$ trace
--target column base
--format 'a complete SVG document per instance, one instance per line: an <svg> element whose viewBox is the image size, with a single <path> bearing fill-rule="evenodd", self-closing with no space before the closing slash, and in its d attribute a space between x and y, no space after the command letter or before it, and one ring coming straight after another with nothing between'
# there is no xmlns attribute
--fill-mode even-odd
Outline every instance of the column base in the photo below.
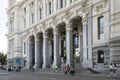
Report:
<svg viewBox="0 0 120 80"><path fill-rule="evenodd" d="M50 68L50 65L48 64L44 64L43 63L42 68Z"/></svg>

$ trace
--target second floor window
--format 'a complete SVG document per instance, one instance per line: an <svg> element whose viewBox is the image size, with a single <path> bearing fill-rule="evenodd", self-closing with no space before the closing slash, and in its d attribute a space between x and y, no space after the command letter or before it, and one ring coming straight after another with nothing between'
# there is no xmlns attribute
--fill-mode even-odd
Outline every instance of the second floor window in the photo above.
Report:
<svg viewBox="0 0 120 80"><path fill-rule="evenodd" d="M24 8L24 13L26 13L26 8Z"/></svg>
<svg viewBox="0 0 120 80"><path fill-rule="evenodd" d="M104 17L102 16L98 18L98 39L103 39L104 37Z"/></svg>
<svg viewBox="0 0 120 80"><path fill-rule="evenodd" d="M34 22L34 14L32 12L31 17L31 21L33 25Z"/></svg>
<svg viewBox="0 0 120 80"><path fill-rule="evenodd" d="M24 28L26 28L26 19L24 19Z"/></svg>
<svg viewBox="0 0 120 80"><path fill-rule="evenodd" d="M60 0L60 8L63 8L63 0Z"/></svg>
<svg viewBox="0 0 120 80"><path fill-rule="evenodd" d="M42 9L39 9L39 19L43 18L42 17Z"/></svg>
<svg viewBox="0 0 120 80"><path fill-rule="evenodd" d="M49 4L49 14L51 14L51 1Z"/></svg>
<svg viewBox="0 0 120 80"><path fill-rule="evenodd" d="M26 44L25 42L23 48L24 46L24 54L26 54Z"/></svg>

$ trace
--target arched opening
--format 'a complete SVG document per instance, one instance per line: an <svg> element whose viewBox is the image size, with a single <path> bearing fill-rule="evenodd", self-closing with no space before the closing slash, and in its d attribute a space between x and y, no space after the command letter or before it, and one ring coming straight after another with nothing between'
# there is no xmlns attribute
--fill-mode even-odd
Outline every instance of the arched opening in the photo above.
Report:
<svg viewBox="0 0 120 80"><path fill-rule="evenodd" d="M49 28L46 30L48 37L48 44L49 48L48 52L49 50L50 59L50 63L52 66L54 59L54 46L53 33L53 28Z"/></svg>
<svg viewBox="0 0 120 80"><path fill-rule="evenodd" d="M35 41L34 36L31 36L30 39L30 45L28 46L30 46L29 50L30 48L30 53L29 54L31 59L30 60L30 67L32 68L35 64Z"/></svg>
<svg viewBox="0 0 120 80"><path fill-rule="evenodd" d="M83 41L82 36L82 21L81 23L82 18L80 17L76 17L71 20L72 26L71 24L72 28L73 40L73 55L74 65L77 69L77 66L79 69L81 62L82 58L81 60L82 55L83 43L82 39Z"/></svg>
<svg viewBox="0 0 120 80"><path fill-rule="evenodd" d="M60 56L60 59L62 64L65 64L66 62L66 58L67 60L66 55L66 27L65 29L66 24L62 22L63 23L61 23L57 26L59 30L58 29L59 33L59 48L60 52L59 50L60 54L59 52Z"/></svg>
<svg viewBox="0 0 120 80"><path fill-rule="evenodd" d="M38 47L37 45L38 49L38 60L39 64L38 62L38 68L42 68L43 62L43 33L41 32L40 31L37 35L38 43Z"/></svg>

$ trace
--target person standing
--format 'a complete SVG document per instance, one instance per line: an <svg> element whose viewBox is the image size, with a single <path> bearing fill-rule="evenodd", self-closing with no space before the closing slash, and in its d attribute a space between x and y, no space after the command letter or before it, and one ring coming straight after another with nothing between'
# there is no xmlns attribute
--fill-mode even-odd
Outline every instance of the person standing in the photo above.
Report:
<svg viewBox="0 0 120 80"><path fill-rule="evenodd" d="M113 63L110 63L110 68L109 66L110 70L110 75L107 76L112 76L113 74L113 66L114 68Z"/></svg>

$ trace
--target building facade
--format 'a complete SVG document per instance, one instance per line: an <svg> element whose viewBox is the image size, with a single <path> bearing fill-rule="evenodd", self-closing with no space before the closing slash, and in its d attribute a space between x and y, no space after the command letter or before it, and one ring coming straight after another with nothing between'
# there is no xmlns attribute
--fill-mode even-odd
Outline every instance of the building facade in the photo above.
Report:
<svg viewBox="0 0 120 80"><path fill-rule="evenodd" d="M118 0L8 0L9 5L7 9L8 19L8 36L7 34L8 42L8 43L7 65L11 67L21 66L23 67L30 68L35 67L35 69L44 68L51 68L56 65L60 67L65 64L68 64L76 68L84 67L101 68L108 68L109 63L112 62L117 63L118 66L120 63L120 11L119 7L120 1Z"/></svg>

